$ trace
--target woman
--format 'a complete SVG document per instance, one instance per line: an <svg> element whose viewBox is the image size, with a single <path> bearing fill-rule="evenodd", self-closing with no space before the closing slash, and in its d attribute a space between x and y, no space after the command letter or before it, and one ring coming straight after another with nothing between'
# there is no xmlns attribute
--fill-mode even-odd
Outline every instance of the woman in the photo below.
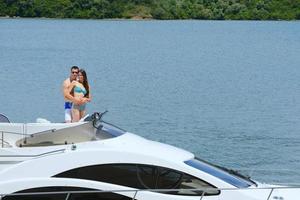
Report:
<svg viewBox="0 0 300 200"><path fill-rule="evenodd" d="M85 70L81 69L80 68L78 75L77 81L73 81L71 84L70 88L70 92L73 91L74 97L80 99L81 103L82 102L84 103L79 105L73 104L72 111L72 122L77 122L82 118L85 116L85 112L86 103L91 101L90 86L89 87L87 76Z"/></svg>

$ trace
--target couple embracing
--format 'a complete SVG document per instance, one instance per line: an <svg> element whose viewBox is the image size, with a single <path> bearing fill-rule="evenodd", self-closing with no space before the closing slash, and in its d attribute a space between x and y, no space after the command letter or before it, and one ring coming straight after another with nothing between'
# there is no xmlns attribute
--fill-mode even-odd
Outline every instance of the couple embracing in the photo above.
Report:
<svg viewBox="0 0 300 200"><path fill-rule="evenodd" d="M90 88L85 70L81 69L80 68L76 66L72 66L71 69L70 77L63 81L63 94L65 102L65 121L66 123L73 122L77 122L82 118L85 116L86 108L85 110L86 104L86 103L91 101L91 97Z"/></svg>

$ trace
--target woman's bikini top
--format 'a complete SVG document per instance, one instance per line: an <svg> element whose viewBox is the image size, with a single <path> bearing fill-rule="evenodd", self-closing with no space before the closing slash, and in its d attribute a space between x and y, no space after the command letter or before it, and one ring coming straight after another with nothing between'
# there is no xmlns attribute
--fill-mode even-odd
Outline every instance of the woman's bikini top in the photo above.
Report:
<svg viewBox="0 0 300 200"><path fill-rule="evenodd" d="M85 88L82 88L78 86L75 86L74 88L74 92L79 93L83 93L85 95L87 92Z"/></svg>

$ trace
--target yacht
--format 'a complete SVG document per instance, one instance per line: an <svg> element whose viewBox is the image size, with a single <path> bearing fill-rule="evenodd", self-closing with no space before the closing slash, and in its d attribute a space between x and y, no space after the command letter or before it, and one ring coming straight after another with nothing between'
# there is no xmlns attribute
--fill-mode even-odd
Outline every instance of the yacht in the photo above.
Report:
<svg viewBox="0 0 300 200"><path fill-rule="evenodd" d="M0 128L0 199L5 200L132 200L262 200L298 200L300 196L300 187L263 184L256 181L235 171L209 163L182 149L169 145L149 140L132 133L126 131L103 120L104 113L95 113L87 117L83 121L75 123L10 123L6 117L2 116Z"/></svg>

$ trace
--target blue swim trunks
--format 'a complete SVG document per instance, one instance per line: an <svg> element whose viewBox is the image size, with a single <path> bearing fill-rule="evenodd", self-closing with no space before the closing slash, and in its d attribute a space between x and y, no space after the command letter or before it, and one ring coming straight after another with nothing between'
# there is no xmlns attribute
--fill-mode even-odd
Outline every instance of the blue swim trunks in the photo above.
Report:
<svg viewBox="0 0 300 200"><path fill-rule="evenodd" d="M72 102L65 102L65 109L71 109L72 107Z"/></svg>

